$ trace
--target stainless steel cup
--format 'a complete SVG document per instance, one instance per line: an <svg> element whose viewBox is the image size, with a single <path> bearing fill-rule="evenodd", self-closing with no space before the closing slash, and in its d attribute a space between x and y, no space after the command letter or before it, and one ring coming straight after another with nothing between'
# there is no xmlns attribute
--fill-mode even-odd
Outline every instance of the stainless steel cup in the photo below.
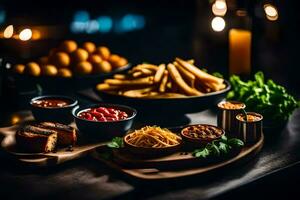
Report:
<svg viewBox="0 0 300 200"><path fill-rule="evenodd" d="M228 135L232 137L236 137L239 138L238 131L238 124L236 118L237 115L243 112L241 111L246 108L246 105L244 103L236 101L223 101L218 104L218 110L217 123L218 127L220 127L225 130L226 135ZM234 109L224 108L222 105L227 102L229 102L233 104L239 104L243 105L238 109Z"/></svg>
<svg viewBox="0 0 300 200"><path fill-rule="evenodd" d="M240 136L240 140L241 138L243 140L245 144L251 144L257 142L261 136L263 131L263 117L261 114L253 112L247 112L247 116L249 114L258 117L258 120L250 121L246 121L243 119L244 115L245 114L238 114L236 117L236 119L238 123L238 132Z"/></svg>

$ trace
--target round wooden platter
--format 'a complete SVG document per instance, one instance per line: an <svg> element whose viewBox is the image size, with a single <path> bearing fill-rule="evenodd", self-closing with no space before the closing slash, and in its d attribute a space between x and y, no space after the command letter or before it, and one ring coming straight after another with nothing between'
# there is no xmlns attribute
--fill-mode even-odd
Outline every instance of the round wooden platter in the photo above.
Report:
<svg viewBox="0 0 300 200"><path fill-rule="evenodd" d="M207 160L193 157L190 153L182 152L178 152L174 154L167 156L154 159L141 159L135 158L126 154L115 152L112 159L103 159L101 156L103 152L103 148L98 148L92 152L92 156L97 159L104 163L110 167L132 178L140 180L156 180L171 179L190 176L195 175L203 174L235 164L240 164L244 161L251 159L253 157L262 149L264 141L264 135L262 135L260 139L254 144L245 147L239 152L221 160Z"/></svg>
<svg viewBox="0 0 300 200"><path fill-rule="evenodd" d="M97 142L89 141L84 140L80 135L77 144L73 147L71 152L67 147L63 148L59 148L56 152L44 153L32 153L20 152L16 146L15 134L20 125L16 125L10 127L0 128L0 134L4 137L1 143L1 148L17 161L24 164L31 166L51 166L63 163L72 160L77 159L86 155L90 152L96 148L100 146L106 145L106 142L101 143Z"/></svg>

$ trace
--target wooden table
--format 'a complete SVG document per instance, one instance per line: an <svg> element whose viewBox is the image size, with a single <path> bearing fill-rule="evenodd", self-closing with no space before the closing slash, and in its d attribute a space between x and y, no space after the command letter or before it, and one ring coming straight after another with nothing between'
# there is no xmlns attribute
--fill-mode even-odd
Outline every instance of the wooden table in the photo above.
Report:
<svg viewBox="0 0 300 200"><path fill-rule="evenodd" d="M20 197L24 199L88 199L109 199L114 198L127 199L204 199L216 197L221 198L231 195L231 198L241 191L241 188L252 185L263 180L270 180L270 177L275 177L282 173L291 171L289 167L298 168L300 159L300 108L294 112L294 113L287 125L281 130L276 130L270 134L266 134L265 144L260 154L243 166L233 167L221 172L217 172L201 177L196 176L176 181L168 181L157 184L137 183L127 179L116 173L97 161L90 157L85 158L67 163L50 169L30 169L19 166L9 160L3 152L0 153L0 180L1 184L0 191L1 197L8 197L11 199L19 199ZM211 110L207 110L200 113L190 114L184 118L184 122L190 121L191 124L200 123L216 124L216 113ZM171 119L170 124L178 124ZM267 188L261 188L262 191ZM136 122L139 124L144 122ZM257 195L253 193L251 195Z"/></svg>

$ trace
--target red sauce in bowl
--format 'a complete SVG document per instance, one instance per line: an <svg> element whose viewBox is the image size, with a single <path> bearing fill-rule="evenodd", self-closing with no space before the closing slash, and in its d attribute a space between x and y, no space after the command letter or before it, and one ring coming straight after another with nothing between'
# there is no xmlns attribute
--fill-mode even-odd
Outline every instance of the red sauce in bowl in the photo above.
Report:
<svg viewBox="0 0 300 200"><path fill-rule="evenodd" d="M31 103L33 106L47 108L59 108L64 107L68 105L70 105L71 102L67 100L63 99L60 99L51 98L47 99L41 99L35 100Z"/></svg>
<svg viewBox="0 0 300 200"><path fill-rule="evenodd" d="M99 107L97 108L92 108L79 112L77 116L82 119L85 119L91 121L107 122L112 121L119 121L128 118L128 114L125 112L117 109L106 107Z"/></svg>

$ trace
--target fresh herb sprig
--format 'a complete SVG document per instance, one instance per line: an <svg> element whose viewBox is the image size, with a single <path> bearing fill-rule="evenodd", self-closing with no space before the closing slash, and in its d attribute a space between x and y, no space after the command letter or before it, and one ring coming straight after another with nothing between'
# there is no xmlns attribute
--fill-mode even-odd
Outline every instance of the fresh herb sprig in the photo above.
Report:
<svg viewBox="0 0 300 200"><path fill-rule="evenodd" d="M225 155L229 153L232 149L238 149L243 147L244 146L244 142L239 139L235 138L232 138L228 139L224 134L220 139L216 140L215 139L212 143L208 143L205 147L198 149L194 150L193 155L194 156L200 158L206 158L212 156L217 157L221 155Z"/></svg>
<svg viewBox="0 0 300 200"><path fill-rule="evenodd" d="M108 142L106 146L108 147L107 150L101 153L100 152L100 157L105 160L110 160L112 158L113 152L112 150L115 149L123 148L124 146L123 140L122 137L115 137L109 142Z"/></svg>
<svg viewBox="0 0 300 200"><path fill-rule="evenodd" d="M115 137L106 145L110 148L114 148L112 149L120 148L124 147L123 138L121 137Z"/></svg>
<svg viewBox="0 0 300 200"><path fill-rule="evenodd" d="M239 76L233 75L230 78L230 82L232 86L232 90L227 94L227 99L231 100L235 100L243 102L247 105L247 109L252 111L257 112L262 114L266 120L273 121L274 123L287 120L294 110L300 106L300 101L295 99L292 95L290 95L284 87L277 84L272 80L265 81L264 74L260 71L254 75L254 80L250 80L246 82L242 81Z"/></svg>

